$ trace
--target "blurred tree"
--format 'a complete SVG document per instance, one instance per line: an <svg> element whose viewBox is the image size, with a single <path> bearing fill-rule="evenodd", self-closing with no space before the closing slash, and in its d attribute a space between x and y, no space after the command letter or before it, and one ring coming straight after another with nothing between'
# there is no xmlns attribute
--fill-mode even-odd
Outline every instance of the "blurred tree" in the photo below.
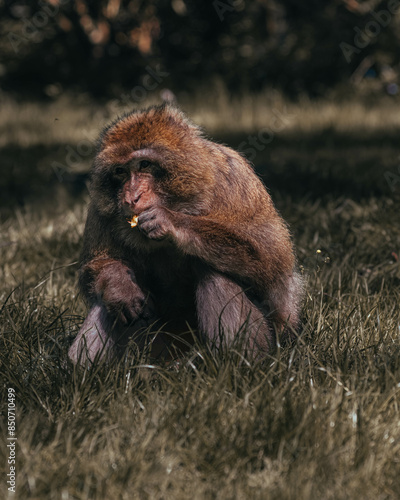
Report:
<svg viewBox="0 0 400 500"><path fill-rule="evenodd" d="M319 95L338 83L351 81L357 85L365 76L379 77L379 83L395 91L398 82L400 33L398 12L400 5L399 0L336 0L299 2L295 0L207 0L200 2L193 0L0 0L0 58L0 84L3 91L55 95L66 88L79 91L87 91L97 96L110 95L141 85L150 78L174 90L191 89L219 76L233 92L258 90L266 86L277 86L294 95L302 91Z"/></svg>

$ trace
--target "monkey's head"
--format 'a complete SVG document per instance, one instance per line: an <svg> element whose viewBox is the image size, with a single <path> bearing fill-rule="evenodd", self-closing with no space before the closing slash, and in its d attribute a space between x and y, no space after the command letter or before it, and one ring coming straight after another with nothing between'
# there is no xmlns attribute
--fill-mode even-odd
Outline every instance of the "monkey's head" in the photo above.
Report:
<svg viewBox="0 0 400 500"><path fill-rule="evenodd" d="M200 129L191 123L182 112L171 106L166 104L141 111L137 111L124 115L105 129L100 136L97 153L92 171L91 184L92 199L98 210L104 216L125 218L143 211L153 206L158 205L195 214L210 208L216 170L213 160L213 145L202 137Z"/></svg>

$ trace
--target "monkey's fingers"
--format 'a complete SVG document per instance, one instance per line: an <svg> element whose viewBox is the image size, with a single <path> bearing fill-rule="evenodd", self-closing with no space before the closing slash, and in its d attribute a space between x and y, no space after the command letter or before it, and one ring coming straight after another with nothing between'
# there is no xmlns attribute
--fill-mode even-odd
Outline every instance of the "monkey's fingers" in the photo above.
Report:
<svg viewBox="0 0 400 500"><path fill-rule="evenodd" d="M140 214L138 222L140 231L146 235L149 239L158 240L162 240L167 237L170 232L170 224L168 220L165 216L165 212L159 208L154 207L144 211Z"/></svg>

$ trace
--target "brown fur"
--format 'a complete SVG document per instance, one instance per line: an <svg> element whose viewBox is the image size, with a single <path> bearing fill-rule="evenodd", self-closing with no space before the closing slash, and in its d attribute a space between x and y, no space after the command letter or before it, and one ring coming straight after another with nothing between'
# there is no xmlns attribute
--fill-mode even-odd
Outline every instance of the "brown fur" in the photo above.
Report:
<svg viewBox="0 0 400 500"><path fill-rule="evenodd" d="M293 248L287 226L277 212L267 191L246 160L230 148L211 142L177 109L166 105L128 114L109 126L101 135L92 174L91 192L92 198L86 225L80 271L80 287L90 306L102 309L95 322L99 333L99 347L109 337L115 340L106 348L110 351L120 338L136 337L139 326L164 325L165 330L182 331L190 327L215 345L217 336L230 346L239 332L246 337L247 351L251 351L253 357L261 357L273 351L276 333L281 334L287 325L294 330L298 326L301 280L294 269L295 263ZM77 347L85 342L85 332L82 328L69 355L75 361L82 360L82 350ZM138 227L132 229L127 221L134 214L138 215ZM85 322L85 329L93 333L93 312L89 325ZM92 347L86 356L92 360L98 351ZM122 333L123 325L129 325L129 332ZM105 322L105 309L109 316Z"/></svg>

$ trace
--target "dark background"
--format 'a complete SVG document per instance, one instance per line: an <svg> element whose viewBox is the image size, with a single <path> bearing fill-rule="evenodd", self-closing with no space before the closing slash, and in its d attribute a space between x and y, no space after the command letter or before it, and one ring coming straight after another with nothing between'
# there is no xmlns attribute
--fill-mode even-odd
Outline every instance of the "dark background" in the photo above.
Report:
<svg viewBox="0 0 400 500"><path fill-rule="evenodd" d="M399 98L400 47L400 0L339 0L299 2L295 0L100 0L0 1L0 98L2 142L1 147L0 207L13 209L35 199L42 203L55 198L47 196L50 185L79 196L84 190L93 150L76 153L88 140L92 143L104 124L132 108L164 100L175 101L216 139L238 149L252 161L257 171L274 193L316 199L322 196L360 199L371 195L397 197L400 190L397 151L399 124L395 116ZM250 147L254 135L265 133L265 127L275 132L268 143ZM293 127L286 126L291 116L296 120ZM74 136L74 129L83 131L81 138ZM353 119L352 125L346 125L347 116ZM322 122L319 127L318 105ZM40 137L32 138L41 129ZM261 119L251 119L258 113Z"/></svg>
<svg viewBox="0 0 400 500"><path fill-rule="evenodd" d="M109 98L122 91L142 84L149 67L164 79L164 84L174 92L191 92L200 86L212 87L220 78L230 93L257 92L266 87L280 88L292 99L304 94L312 96L327 96L332 89L361 92L367 81L368 91L396 95L398 91L400 44L399 18L393 15L400 5L396 0L383 1L375 0L309 0L305 3L294 0L171 0L61 0L15 1L3 0L0 4L1 55L0 86L2 90L19 96L53 98L65 91L86 92L97 98ZM140 91L135 90L139 100Z"/></svg>

